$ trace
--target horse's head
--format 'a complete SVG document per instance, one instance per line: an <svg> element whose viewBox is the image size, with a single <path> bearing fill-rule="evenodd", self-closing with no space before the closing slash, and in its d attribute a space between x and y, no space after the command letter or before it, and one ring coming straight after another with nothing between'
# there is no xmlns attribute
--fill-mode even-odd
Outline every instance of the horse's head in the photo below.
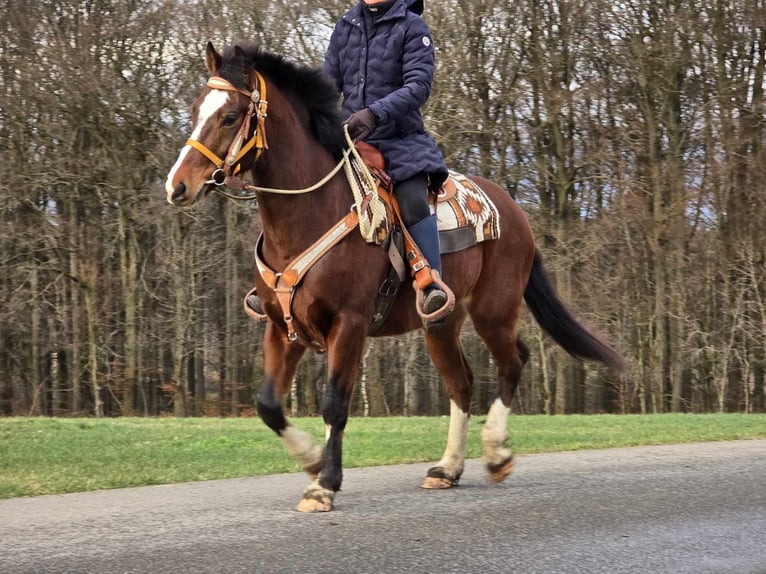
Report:
<svg viewBox="0 0 766 574"><path fill-rule="evenodd" d="M241 49L235 46L233 59L224 63L221 55L208 42L205 61L207 69L212 76L193 106L193 132L168 175L165 186L168 202L179 206L190 205L206 194L214 187L223 183L225 177L247 169L265 146L264 121L266 115L265 80L254 70Z"/></svg>

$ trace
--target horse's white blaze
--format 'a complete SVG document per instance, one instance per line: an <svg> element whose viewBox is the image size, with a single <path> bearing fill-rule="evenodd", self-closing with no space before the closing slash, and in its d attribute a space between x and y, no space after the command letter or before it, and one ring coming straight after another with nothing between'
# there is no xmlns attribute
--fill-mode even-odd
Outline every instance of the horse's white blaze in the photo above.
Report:
<svg viewBox="0 0 766 574"><path fill-rule="evenodd" d="M468 423L470 416L469 412L464 412L452 399L450 402L450 421L446 448L443 457L435 466L443 468L447 476L455 478L462 474L464 467L465 450L466 446L468 431Z"/></svg>
<svg viewBox="0 0 766 574"><path fill-rule="evenodd" d="M198 140L206 124L226 103L230 96L229 92L221 90L211 90L207 95L200 106L196 127L190 137L193 140ZM165 186L167 195L168 202L172 202L171 200L175 186L173 182L177 171L185 161L186 157L192 148L187 144L181 151L177 160L168 175Z"/></svg>
<svg viewBox="0 0 766 574"><path fill-rule="evenodd" d="M507 419L510 409L504 405L501 399L496 398L489 410L485 424L482 429L481 434L484 451L484 458L487 463L491 465L499 464L507 460L511 455L511 451L505 446L505 442L508 436L507 427Z"/></svg>

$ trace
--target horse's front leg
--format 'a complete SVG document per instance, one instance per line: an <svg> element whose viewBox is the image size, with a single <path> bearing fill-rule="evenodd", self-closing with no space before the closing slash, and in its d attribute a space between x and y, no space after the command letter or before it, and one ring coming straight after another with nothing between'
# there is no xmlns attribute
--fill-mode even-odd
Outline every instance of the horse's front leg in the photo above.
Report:
<svg viewBox="0 0 766 574"><path fill-rule="evenodd" d="M327 430L324 465L317 478L305 491L296 510L304 512L324 512L332 510L335 494L340 489L342 481L342 445L343 433L348 419L350 400L364 346L366 335L366 323L362 320L339 319L332 329L328 342L328 389L323 410L323 415Z"/></svg>
<svg viewBox="0 0 766 574"><path fill-rule="evenodd" d="M323 451L321 446L314 444L311 436L288 422L283 411L282 400L288 390L295 374L299 361L305 352L305 347L289 342L284 333L274 326L274 322L268 322L264 338L264 381L258 397L258 411L262 419L268 427L275 431L282 440L288 453L298 459L304 469L312 478L316 477L323 465Z"/></svg>

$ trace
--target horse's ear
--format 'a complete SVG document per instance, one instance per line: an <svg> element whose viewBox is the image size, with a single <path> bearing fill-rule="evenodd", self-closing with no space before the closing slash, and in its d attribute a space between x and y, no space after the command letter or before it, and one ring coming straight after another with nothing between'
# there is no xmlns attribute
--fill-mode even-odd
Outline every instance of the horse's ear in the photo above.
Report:
<svg viewBox="0 0 766 574"><path fill-rule="evenodd" d="M213 46L212 42L208 42L206 47L205 62L207 70L212 74L210 75L216 75L221 66L222 60L221 55L217 52Z"/></svg>

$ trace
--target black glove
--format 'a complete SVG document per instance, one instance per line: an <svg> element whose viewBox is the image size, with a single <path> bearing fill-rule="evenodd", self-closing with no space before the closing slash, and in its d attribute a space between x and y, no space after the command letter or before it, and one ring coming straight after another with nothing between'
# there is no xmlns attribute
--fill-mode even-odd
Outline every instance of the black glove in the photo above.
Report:
<svg viewBox="0 0 766 574"><path fill-rule="evenodd" d="M370 108L365 108L354 113L345 121L348 126L349 135L353 141L359 141L363 140L375 129L376 123L376 119Z"/></svg>

